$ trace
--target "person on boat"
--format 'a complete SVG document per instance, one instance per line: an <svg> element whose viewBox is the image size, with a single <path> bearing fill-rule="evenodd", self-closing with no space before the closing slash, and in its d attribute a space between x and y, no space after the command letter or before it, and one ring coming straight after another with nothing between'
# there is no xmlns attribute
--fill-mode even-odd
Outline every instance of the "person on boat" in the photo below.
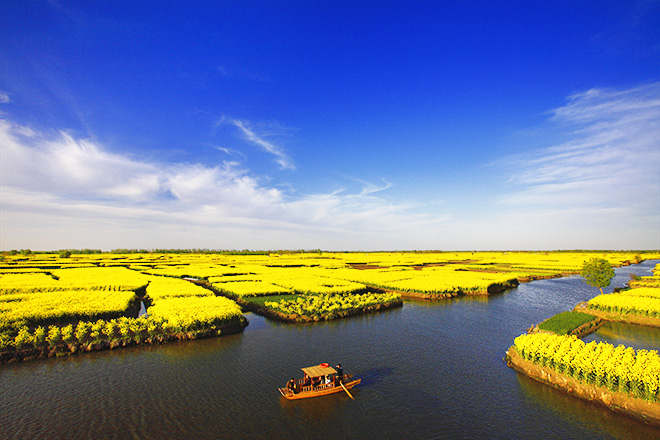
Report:
<svg viewBox="0 0 660 440"><path fill-rule="evenodd" d="M342 365L338 363L335 369L337 372L336 379L337 377L337 385L339 385L341 383L343 383L343 370L341 366Z"/></svg>
<svg viewBox="0 0 660 440"><path fill-rule="evenodd" d="M296 392L295 387L295 380L293 377L288 381L287 386L287 388L291 390L291 391L295 393Z"/></svg>
<svg viewBox="0 0 660 440"><path fill-rule="evenodd" d="M309 386L311 385L311 381L310 377L306 374L304 376L304 386Z"/></svg>

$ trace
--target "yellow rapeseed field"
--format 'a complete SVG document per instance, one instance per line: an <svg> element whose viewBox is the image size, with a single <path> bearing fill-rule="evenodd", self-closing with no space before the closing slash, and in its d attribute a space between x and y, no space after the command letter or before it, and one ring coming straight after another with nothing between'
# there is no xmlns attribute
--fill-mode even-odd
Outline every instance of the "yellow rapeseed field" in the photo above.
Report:
<svg viewBox="0 0 660 440"><path fill-rule="evenodd" d="M341 315L342 308L354 308L366 304L396 301L399 294L453 295L488 292L493 287L510 285L513 280L577 273L584 261L595 256L606 258L615 266L650 258L660 258L659 253L609 252L406 252L344 253L332 252L296 253L280 252L234 255L227 253L74 253L68 259L57 254L3 255L0 264L0 349L28 343L35 345L72 338L78 333L83 340L108 340L122 337L140 341L146 331L157 335L165 327L182 330L243 319L239 307L216 296L213 292L180 279L189 277L207 281L218 291L252 300L262 297L260 305L269 302L273 308L284 312L298 309L313 313L328 311ZM127 317L135 308L138 298L144 298L150 304L148 321ZM636 295L636 304L654 300L654 294ZM655 287L656 278L639 280L646 287ZM383 295L382 290L395 291ZM654 309L645 305L647 313ZM298 294L299 301L290 298Z"/></svg>
<svg viewBox="0 0 660 440"><path fill-rule="evenodd" d="M514 346L523 358L545 367L551 368L562 374L570 376L581 382L625 393L654 402L660 402L660 356L656 350L638 350L620 345L615 348L612 344L601 342L591 342L587 344L574 336L568 336L544 333L522 335L515 339Z"/></svg>

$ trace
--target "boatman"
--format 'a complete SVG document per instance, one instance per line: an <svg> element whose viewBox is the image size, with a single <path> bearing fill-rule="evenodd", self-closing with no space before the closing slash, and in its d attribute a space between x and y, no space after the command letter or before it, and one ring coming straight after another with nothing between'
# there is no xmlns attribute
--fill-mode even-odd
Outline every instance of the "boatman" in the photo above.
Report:
<svg viewBox="0 0 660 440"><path fill-rule="evenodd" d="M339 362L335 368L337 372L337 385L339 385L341 383L343 383L343 370L340 363L339 365Z"/></svg>
<svg viewBox="0 0 660 440"><path fill-rule="evenodd" d="M295 378L294 380L293 376L287 384L287 388L291 390L294 394L296 392L295 387Z"/></svg>

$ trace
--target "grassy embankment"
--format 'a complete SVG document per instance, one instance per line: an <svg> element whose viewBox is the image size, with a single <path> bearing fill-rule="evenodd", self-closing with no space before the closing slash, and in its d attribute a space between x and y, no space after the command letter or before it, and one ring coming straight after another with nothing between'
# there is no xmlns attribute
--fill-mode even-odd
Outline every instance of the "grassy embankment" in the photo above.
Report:
<svg viewBox="0 0 660 440"><path fill-rule="evenodd" d="M561 335L575 335L580 337L592 332L599 327L602 323L600 319L592 315L573 311L567 311L558 314L544 321L538 325L538 329L542 331L554 333Z"/></svg>

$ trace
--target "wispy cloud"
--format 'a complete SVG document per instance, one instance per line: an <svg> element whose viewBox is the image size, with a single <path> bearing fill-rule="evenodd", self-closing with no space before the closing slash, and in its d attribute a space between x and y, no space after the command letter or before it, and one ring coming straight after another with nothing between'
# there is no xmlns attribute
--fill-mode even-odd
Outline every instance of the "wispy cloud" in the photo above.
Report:
<svg viewBox="0 0 660 440"><path fill-rule="evenodd" d="M627 124L634 120L645 120L657 114L660 103L660 83L653 83L633 88L620 90L612 89L602 89L596 88L569 96L567 104L553 111L553 120L559 123L586 123L590 124L586 129L593 130L593 123L597 126L606 122L620 124Z"/></svg>
<svg viewBox="0 0 660 440"><path fill-rule="evenodd" d="M274 156L281 169L295 170L296 168L294 163L288 155L284 148L267 139L269 136L273 136L273 133L265 132L261 132L254 128L250 121L242 120L224 116L216 122L215 126L230 125L238 129L245 140L257 146L262 150Z"/></svg>
<svg viewBox="0 0 660 440"><path fill-rule="evenodd" d="M213 145L212 147L218 151L224 153L229 156L238 158L244 161L247 157L244 153L238 150L230 148L217 146L218 145Z"/></svg>
<svg viewBox="0 0 660 440"><path fill-rule="evenodd" d="M384 179L381 179L383 183L382 185L378 185L359 179L352 179L363 185L362 191L361 191L360 195L364 196L373 194L379 192L384 191L392 187L392 184Z"/></svg>
<svg viewBox="0 0 660 440"><path fill-rule="evenodd" d="M10 98L7 92L0 91L0 103L1 103L5 104L10 102Z"/></svg>
<svg viewBox="0 0 660 440"><path fill-rule="evenodd" d="M554 124L554 131L570 139L565 142L504 159L499 163L507 163L508 168L517 170L511 181L513 189L499 201L506 206L515 206L518 214L527 216L527 227L546 225L548 234L561 226L570 236L591 236L617 233L627 237L632 227L637 228L637 235L646 230L650 246L660 245L658 234L660 218L660 82L628 89L594 89L570 96L566 105L553 110L549 123ZM538 227L533 228L539 234L543 233Z"/></svg>
<svg viewBox="0 0 660 440"><path fill-rule="evenodd" d="M660 82L651 85L625 90L594 89L570 97L567 105L554 110L551 120L571 137L569 141L516 157L510 158L519 170L513 180L521 189L514 192L504 200L514 204L525 204L563 206L578 203L586 207L613 205L621 206L648 205L650 196L658 193L660 170Z"/></svg>

